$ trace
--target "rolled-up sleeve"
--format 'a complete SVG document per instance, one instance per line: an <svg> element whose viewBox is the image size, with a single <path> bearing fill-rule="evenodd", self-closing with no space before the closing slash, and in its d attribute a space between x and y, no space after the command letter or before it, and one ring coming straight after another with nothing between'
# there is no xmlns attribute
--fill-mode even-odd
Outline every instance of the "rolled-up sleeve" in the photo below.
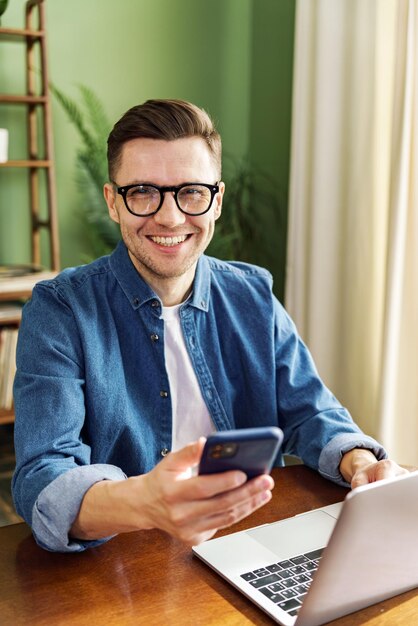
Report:
<svg viewBox="0 0 418 626"><path fill-rule="evenodd" d="M42 490L35 503L32 513L32 529L36 542L46 550L64 552L80 552L89 547L93 547L108 541L111 537L104 538L93 541L87 541L75 539L69 536L70 529L79 511L84 495L93 484L102 480L121 480L126 478L122 470L114 466L105 464L97 464L74 468L59 476Z"/></svg>
<svg viewBox="0 0 418 626"><path fill-rule="evenodd" d="M388 457L386 450L374 439L364 434L343 433L333 438L323 449L320 456L318 470L324 477L345 487L349 486L340 473L339 468L342 458L346 453L355 448L361 448L370 450L379 461Z"/></svg>

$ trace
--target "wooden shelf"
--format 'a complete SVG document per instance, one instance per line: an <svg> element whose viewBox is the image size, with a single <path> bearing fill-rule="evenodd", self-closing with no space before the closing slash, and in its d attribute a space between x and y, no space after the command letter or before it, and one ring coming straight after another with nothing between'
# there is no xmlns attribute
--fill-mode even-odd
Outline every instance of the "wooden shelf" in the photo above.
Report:
<svg viewBox="0 0 418 626"><path fill-rule="evenodd" d="M41 168L49 168L52 166L52 162L49 160L11 160L4 163L0 163L0 168L30 168L34 169Z"/></svg>
<svg viewBox="0 0 418 626"><path fill-rule="evenodd" d="M0 410L0 425L10 424L14 422L14 411L12 410Z"/></svg>
<svg viewBox="0 0 418 626"><path fill-rule="evenodd" d="M17 326L20 324L21 318L21 312L15 314L14 316L13 314L7 315L0 317L0 331L3 326Z"/></svg>
<svg viewBox="0 0 418 626"><path fill-rule="evenodd" d="M45 104L48 100L46 96L22 95L12 95L0 94L0 103L7 104L11 103L12 104L25 104L34 105L38 104L40 105Z"/></svg>
<svg viewBox="0 0 418 626"><path fill-rule="evenodd" d="M0 28L0 39L4 41L13 41L34 40L43 38L45 36L45 32L42 30L20 29L10 28Z"/></svg>
<svg viewBox="0 0 418 626"><path fill-rule="evenodd" d="M29 190L29 200L31 239L31 263L20 266L22 271L3 271L0 277L0 298L2 312L0 318L0 329L5 338L3 355L7 354L8 364L14 366L11 360L16 341L21 319L20 303L30 298L36 282L54 278L60 266L59 257L59 247L52 133L52 121L47 61L45 17L45 0L26 0L24 28L0 28L0 42L19 42L25 50L26 89L24 94L4 93L8 89L1 85L0 105L24 105L27 120L27 150L22 155L24 159L11 159L4 163L0 163L0 168L24 168L28 170L22 178L26 179ZM12 369L8 369L0 387L2 391L0 414L0 424L9 424L14 422L14 413L10 391ZM49 237L49 257L46 262L42 259L41 232L45 228ZM7 209L7 201L1 209ZM42 270L47 265L52 269ZM1 176L8 175L3 171Z"/></svg>
<svg viewBox="0 0 418 626"><path fill-rule="evenodd" d="M35 273L17 277L0 279L0 301L8 301L29 298L35 284L42 280L49 280L53 278L57 275L57 272L49 271L41 271Z"/></svg>

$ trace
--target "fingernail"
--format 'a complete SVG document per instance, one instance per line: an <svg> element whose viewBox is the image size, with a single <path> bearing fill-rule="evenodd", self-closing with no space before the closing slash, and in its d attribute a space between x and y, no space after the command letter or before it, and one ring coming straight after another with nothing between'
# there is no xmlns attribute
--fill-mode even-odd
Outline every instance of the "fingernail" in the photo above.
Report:
<svg viewBox="0 0 418 626"><path fill-rule="evenodd" d="M260 478L258 485L261 489L270 489L271 485L270 479L266 476Z"/></svg>
<svg viewBox="0 0 418 626"><path fill-rule="evenodd" d="M264 491L262 494L262 501L265 502L269 501L271 499L272 495L271 491Z"/></svg>
<svg viewBox="0 0 418 626"><path fill-rule="evenodd" d="M238 487L242 485L247 481L247 477L245 473L241 471L237 471L235 475L235 486Z"/></svg>

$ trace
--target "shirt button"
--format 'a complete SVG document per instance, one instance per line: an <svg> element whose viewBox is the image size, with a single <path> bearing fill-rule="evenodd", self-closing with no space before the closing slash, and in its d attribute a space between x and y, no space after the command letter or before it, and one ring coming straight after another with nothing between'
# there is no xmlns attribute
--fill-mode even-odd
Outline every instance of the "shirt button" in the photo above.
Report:
<svg viewBox="0 0 418 626"><path fill-rule="evenodd" d="M151 337L152 342L156 342L160 339L159 338L158 334L151 334L150 339Z"/></svg>
<svg viewBox="0 0 418 626"><path fill-rule="evenodd" d="M153 300L151 304L151 306L155 308L155 307L159 307L160 304L158 300Z"/></svg>
<svg viewBox="0 0 418 626"><path fill-rule="evenodd" d="M166 448L163 448L161 451L161 456L165 457L169 452L170 451Z"/></svg>
<svg viewBox="0 0 418 626"><path fill-rule="evenodd" d="M133 300L133 304L134 306L138 306L140 302L138 298L134 298Z"/></svg>
<svg viewBox="0 0 418 626"><path fill-rule="evenodd" d="M160 391L160 396L163 398L167 398L168 396L168 392L163 390Z"/></svg>

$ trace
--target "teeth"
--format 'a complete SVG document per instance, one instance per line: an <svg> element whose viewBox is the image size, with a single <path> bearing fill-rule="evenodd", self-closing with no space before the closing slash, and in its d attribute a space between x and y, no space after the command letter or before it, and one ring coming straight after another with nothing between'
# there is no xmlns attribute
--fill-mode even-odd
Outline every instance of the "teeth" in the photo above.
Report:
<svg viewBox="0 0 418 626"><path fill-rule="evenodd" d="M174 246L185 241L187 237L186 235L181 235L183 236L167 237L157 237L151 236L150 238L156 243L160 245L167 246Z"/></svg>

